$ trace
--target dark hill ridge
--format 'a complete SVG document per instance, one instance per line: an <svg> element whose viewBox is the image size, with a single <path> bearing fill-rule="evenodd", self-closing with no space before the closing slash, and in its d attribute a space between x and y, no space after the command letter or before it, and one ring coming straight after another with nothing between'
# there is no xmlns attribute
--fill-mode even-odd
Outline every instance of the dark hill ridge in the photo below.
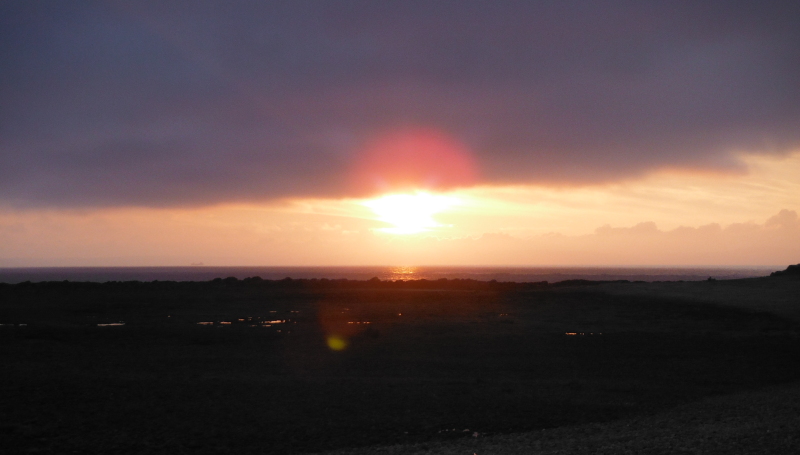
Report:
<svg viewBox="0 0 800 455"><path fill-rule="evenodd" d="M50 281L32 282L28 281L12 284L0 282L0 290L29 289L73 291L82 290L112 290L134 289L200 291L218 290L229 288L298 291L362 289L410 290L515 291L581 286L594 286L611 283L632 283L628 280L599 280L571 279L551 283L547 281L529 282L500 281L494 280L486 281L456 278L396 280L381 280L376 277L366 280L311 278L270 280L255 276L241 279L235 277L217 278L207 281L109 281L103 282L81 281Z"/></svg>
<svg viewBox="0 0 800 455"><path fill-rule="evenodd" d="M771 273L770 276L793 276L800 277L800 263L795 265L789 265L785 270L781 271L776 271Z"/></svg>

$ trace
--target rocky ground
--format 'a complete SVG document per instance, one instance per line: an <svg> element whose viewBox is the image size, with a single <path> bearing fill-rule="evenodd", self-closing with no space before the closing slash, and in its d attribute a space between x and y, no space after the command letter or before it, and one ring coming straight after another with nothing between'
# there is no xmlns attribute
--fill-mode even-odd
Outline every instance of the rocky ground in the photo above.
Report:
<svg viewBox="0 0 800 455"><path fill-rule="evenodd" d="M59 283L0 285L0 433L3 454L42 453L288 454L315 453L512 453L792 453L798 442L800 403L800 320L797 316L798 279L780 276L745 280L659 283L572 282L553 285L449 281L417 283L227 280L198 283Z"/></svg>
<svg viewBox="0 0 800 455"><path fill-rule="evenodd" d="M794 384L703 399L697 402L677 406L667 411L641 417L629 418L601 424L588 424L514 434L483 437L479 434L458 440L408 445L373 447L326 452L327 455L361 454L410 455L522 455L591 454L602 455L639 454L722 454L728 455L773 454L791 454L800 451L800 386Z"/></svg>
<svg viewBox="0 0 800 455"><path fill-rule="evenodd" d="M720 454L728 455L800 453L800 383L711 397L653 414L604 423L596 423L507 435L483 436L477 433L471 438L435 443L391 446L331 452L327 454L401 454L405 455L448 454L504 455L525 454L549 455L562 454ZM789 273L768 278L722 281L640 283L612 283L600 285L600 289L613 295L629 295L668 298L767 312L800 321L800 280Z"/></svg>

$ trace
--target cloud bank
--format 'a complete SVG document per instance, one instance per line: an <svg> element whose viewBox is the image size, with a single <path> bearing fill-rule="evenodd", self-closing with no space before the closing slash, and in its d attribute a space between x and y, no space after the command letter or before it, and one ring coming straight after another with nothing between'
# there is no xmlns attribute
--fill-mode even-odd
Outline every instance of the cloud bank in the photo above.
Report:
<svg viewBox="0 0 800 455"><path fill-rule="evenodd" d="M0 204L22 207L171 206L266 200L294 196L343 197L383 190L355 184L369 147L379 138L405 131L434 131L460 146L476 171L467 183L579 185L635 177L661 168L743 171L740 153L787 153L800 147L800 6L797 2L593 2L459 1L149 2L2 2L0 17ZM433 151L422 184L445 187L465 184L465 179L449 178L447 161Z"/></svg>

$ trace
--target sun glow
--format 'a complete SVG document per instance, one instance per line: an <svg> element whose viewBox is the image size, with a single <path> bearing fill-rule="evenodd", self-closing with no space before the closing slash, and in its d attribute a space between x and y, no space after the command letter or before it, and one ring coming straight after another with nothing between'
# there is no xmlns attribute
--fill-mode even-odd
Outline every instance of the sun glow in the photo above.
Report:
<svg viewBox="0 0 800 455"><path fill-rule="evenodd" d="M415 234L444 226L433 219L433 215L441 212L458 203L458 198L440 195L434 195L424 192L418 192L414 194L400 194L388 195L375 199L366 201L362 204L367 206L378 216L378 220L391 224L392 227L382 228L378 231L394 234Z"/></svg>

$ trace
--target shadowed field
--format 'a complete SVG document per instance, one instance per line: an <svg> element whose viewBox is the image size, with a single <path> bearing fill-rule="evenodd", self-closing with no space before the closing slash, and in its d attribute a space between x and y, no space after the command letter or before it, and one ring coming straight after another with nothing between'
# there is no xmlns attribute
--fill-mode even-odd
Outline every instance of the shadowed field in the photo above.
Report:
<svg viewBox="0 0 800 455"><path fill-rule="evenodd" d="M441 442L651 416L680 404L800 380L800 332L790 310L766 312L741 300L727 306L716 294L743 295L741 282L774 290L795 286L792 280L702 282L687 291L675 284L614 283L597 286L579 282L558 285L485 283L462 280L399 283L311 280L227 280L198 283L49 283L0 285L0 359L4 373L0 379L0 434L9 453L156 453L298 453L381 445Z"/></svg>

